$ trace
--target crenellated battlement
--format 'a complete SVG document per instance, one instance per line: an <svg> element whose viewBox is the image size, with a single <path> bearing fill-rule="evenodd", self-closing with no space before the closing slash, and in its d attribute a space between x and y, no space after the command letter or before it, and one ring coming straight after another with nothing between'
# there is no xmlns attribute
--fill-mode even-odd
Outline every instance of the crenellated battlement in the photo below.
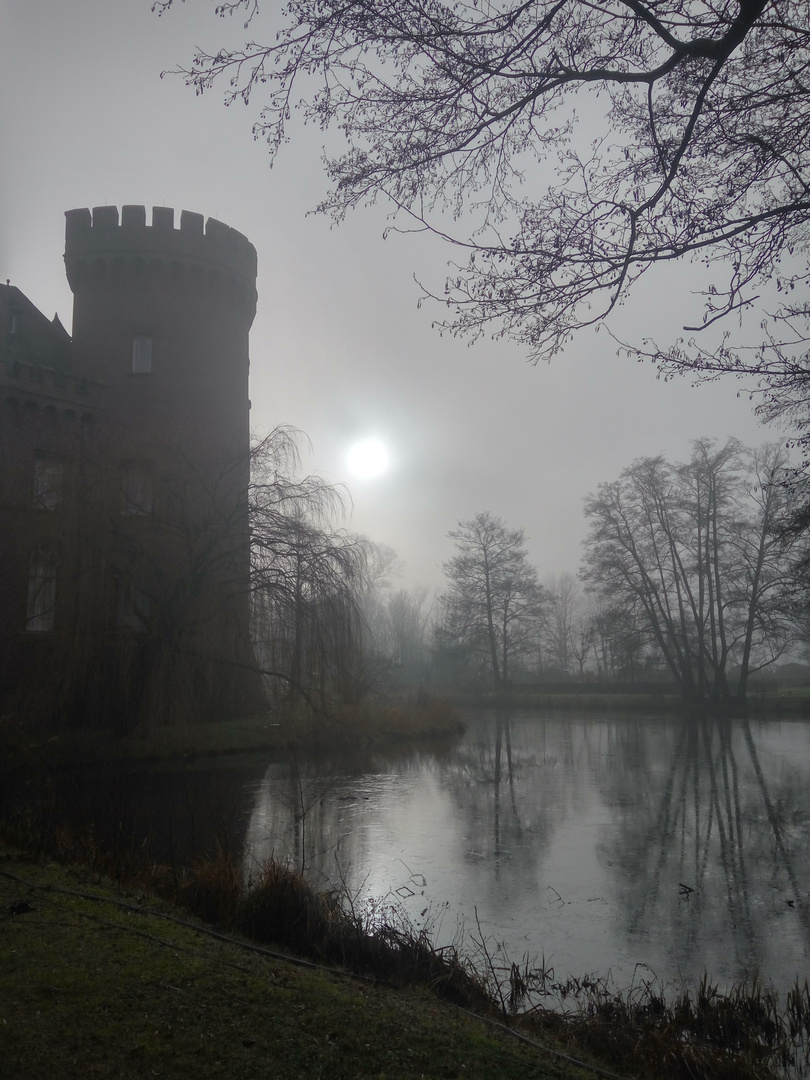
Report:
<svg viewBox="0 0 810 1080"><path fill-rule="evenodd" d="M145 207L141 205L123 205L120 214L116 206L75 209L66 212L66 235L65 260L68 279L73 291L128 266L139 272L158 267L169 268L182 279L184 269L195 282L202 281L230 283L231 289L255 305L255 287L257 268L256 250L243 234L215 219L185 210L180 213L180 228L174 226L174 208L152 207L151 224L147 224Z"/></svg>

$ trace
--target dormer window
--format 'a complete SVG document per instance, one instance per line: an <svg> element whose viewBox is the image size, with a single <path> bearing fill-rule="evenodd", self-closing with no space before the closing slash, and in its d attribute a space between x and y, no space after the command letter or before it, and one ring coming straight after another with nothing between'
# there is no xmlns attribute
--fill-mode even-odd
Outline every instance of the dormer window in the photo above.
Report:
<svg viewBox="0 0 810 1080"><path fill-rule="evenodd" d="M133 338L132 357L132 374L149 374L152 370L152 339L150 336L138 335Z"/></svg>

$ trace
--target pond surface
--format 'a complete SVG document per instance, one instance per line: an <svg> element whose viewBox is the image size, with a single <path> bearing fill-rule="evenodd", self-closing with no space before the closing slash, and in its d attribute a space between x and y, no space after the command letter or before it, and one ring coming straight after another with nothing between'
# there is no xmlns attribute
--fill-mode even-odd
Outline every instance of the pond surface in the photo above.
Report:
<svg viewBox="0 0 810 1080"><path fill-rule="evenodd" d="M0 787L0 804L18 807L41 792L58 821L59 804L127 851L149 836L151 857L177 864L196 854L224 847L242 859L247 873L270 854L303 868L316 883L342 883L357 899L398 903L417 928L428 927L439 945L483 935L490 949L501 943L512 959L540 958L558 981L587 974L610 975L620 989L653 976L668 985L699 978L705 970L722 985L758 974L783 990L808 974L810 931L810 724L802 722L687 722L681 719L512 715L509 719L494 714L471 717L465 737L451 747L379 752L268 764L260 759L203 769L155 770L121 775L75 774L22 790L7 777Z"/></svg>
<svg viewBox="0 0 810 1080"><path fill-rule="evenodd" d="M387 897L400 904L417 926L429 925L439 944L451 943L461 932L502 944L512 959L537 956L561 979L592 973L611 976L620 988L652 975L669 984L698 979L705 970L722 984L759 974L783 990L807 974L810 925L810 725L794 722L689 722L681 720L512 716L509 720L491 715L471 721L465 739L453 750L357 761L299 762L270 766L262 779L247 781L250 806L243 853L248 868L272 854L300 865L318 882L344 883L359 899Z"/></svg>

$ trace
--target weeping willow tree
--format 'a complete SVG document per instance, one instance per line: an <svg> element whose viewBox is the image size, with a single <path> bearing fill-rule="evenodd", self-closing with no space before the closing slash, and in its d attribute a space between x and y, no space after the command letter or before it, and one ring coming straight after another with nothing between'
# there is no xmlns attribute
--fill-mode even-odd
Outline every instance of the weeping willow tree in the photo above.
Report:
<svg viewBox="0 0 810 1080"><path fill-rule="evenodd" d="M269 698L274 705L297 705L314 712L357 701L367 689L364 664L362 601L374 545L335 526L344 508L341 492L318 476L295 477L300 463L296 430L279 426L253 445L249 502L251 541L251 591L254 645L259 666L264 674Z"/></svg>
<svg viewBox="0 0 810 1080"><path fill-rule="evenodd" d="M280 426L232 455L188 453L198 433L173 429L152 445L150 461L120 432L66 434L50 454L37 453L32 477L24 469L0 495L0 517L12 522L20 551L7 553L20 603L19 627L0 641L0 697L55 727L92 725L122 732L191 724L254 713L274 704L322 714L361 697L368 686L363 608L376 549L370 542L337 527L343 508L340 491L316 476L299 477L298 431Z"/></svg>
<svg viewBox="0 0 810 1080"><path fill-rule="evenodd" d="M156 450L152 468L136 460L123 439L99 438L81 454L43 462L42 507L32 507L27 487L14 506L6 499L0 509L21 518L20 532L31 551L25 631L34 657L19 679L18 700L32 702L57 726L90 724L122 731L191 724L264 710L268 702L323 712L361 697L365 687L363 598L374 545L335 526L342 511L341 493L317 476L299 478L298 431L280 426L239 453L201 465L185 453L183 433L172 432Z"/></svg>

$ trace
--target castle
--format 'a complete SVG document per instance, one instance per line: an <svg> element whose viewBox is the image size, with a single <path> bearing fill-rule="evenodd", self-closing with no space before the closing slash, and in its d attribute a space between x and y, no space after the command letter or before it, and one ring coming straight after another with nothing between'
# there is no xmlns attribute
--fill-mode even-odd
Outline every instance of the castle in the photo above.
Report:
<svg viewBox="0 0 810 1080"><path fill-rule="evenodd" d="M255 708L262 696L249 637L249 332L256 310L256 251L242 234L215 220L183 210L177 229L172 208L154 207L149 224L144 206L126 206L67 211L65 265L74 300L72 338L55 318L50 322L15 285L0 285L0 703L7 708L38 701L42 708L81 722L98 718L122 727L145 714L192 719L203 712Z"/></svg>

